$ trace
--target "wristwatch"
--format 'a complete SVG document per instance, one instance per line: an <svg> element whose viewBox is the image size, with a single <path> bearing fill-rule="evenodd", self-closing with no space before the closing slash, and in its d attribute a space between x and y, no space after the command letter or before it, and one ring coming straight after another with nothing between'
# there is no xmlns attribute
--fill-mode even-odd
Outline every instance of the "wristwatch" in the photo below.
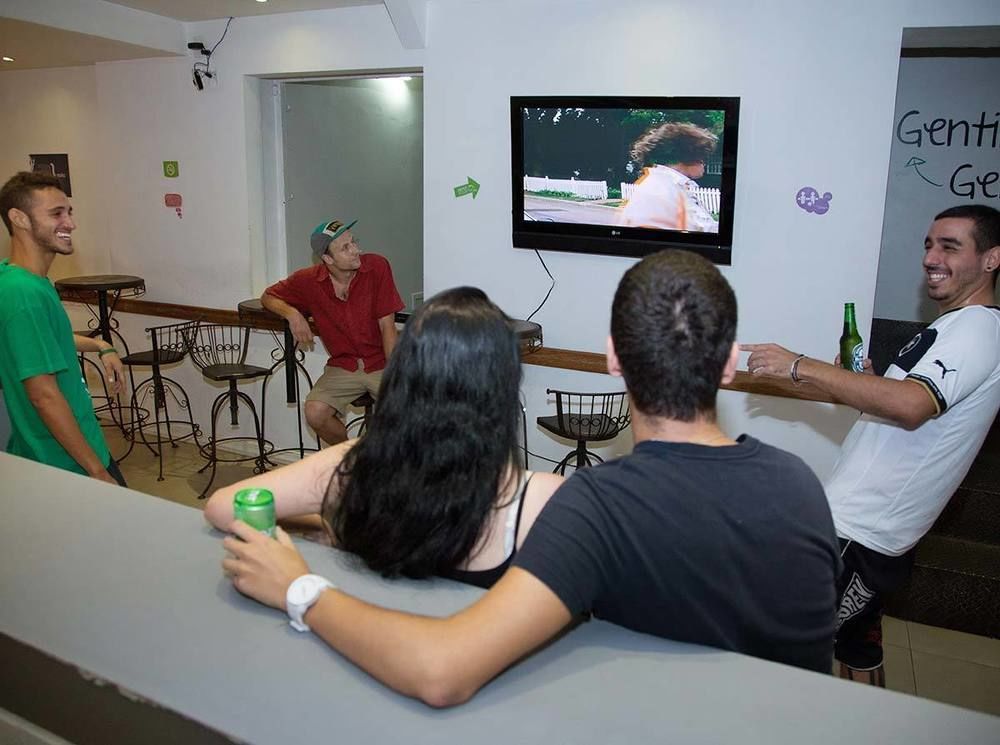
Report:
<svg viewBox="0 0 1000 745"><path fill-rule="evenodd" d="M291 626L298 631L303 632L311 630L303 619L305 614L319 598L322 592L327 589L335 589L334 585L324 577L313 574L306 574L297 578L289 585L286 595L286 607Z"/></svg>

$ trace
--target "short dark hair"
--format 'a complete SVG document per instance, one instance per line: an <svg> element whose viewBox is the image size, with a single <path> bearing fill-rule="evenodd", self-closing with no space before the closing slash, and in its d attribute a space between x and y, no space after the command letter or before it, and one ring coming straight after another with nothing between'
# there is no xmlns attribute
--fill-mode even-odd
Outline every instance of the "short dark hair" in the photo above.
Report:
<svg viewBox="0 0 1000 745"><path fill-rule="evenodd" d="M979 204L961 205L949 208L937 214L933 220L951 218L970 219L973 223L972 233L977 254L982 254L996 246L1000 246L1000 211L990 206ZM1000 266L992 271L992 280L996 287Z"/></svg>
<svg viewBox="0 0 1000 745"><path fill-rule="evenodd" d="M703 162L715 151L719 138L710 131L690 123L667 122L650 128L635 141L630 156L636 163L643 164L652 162L662 164Z"/></svg>
<svg viewBox="0 0 1000 745"><path fill-rule="evenodd" d="M733 289L714 265L698 255L683 250L667 250L648 256L626 272L617 289L612 308L611 335L633 406L645 414L688 422L701 416L714 419L716 394L735 338L737 322L737 305Z"/></svg>
<svg viewBox="0 0 1000 745"><path fill-rule="evenodd" d="M17 173L6 182L0 190L0 216L10 235L14 235L9 213L10 209L15 208L27 213L30 211L34 197L34 192L49 188L54 188L62 191L62 186L58 177L48 174L23 171Z"/></svg>
<svg viewBox="0 0 1000 745"><path fill-rule="evenodd" d="M520 367L520 349L508 317L478 288L462 287L440 292L419 308L406 324L384 372L377 402L366 433L338 467L339 495L328 492L321 511L340 547L359 556L370 568L387 576L401 575L420 578L457 568L471 556L489 520L496 513L498 493L524 472L518 453Z"/></svg>

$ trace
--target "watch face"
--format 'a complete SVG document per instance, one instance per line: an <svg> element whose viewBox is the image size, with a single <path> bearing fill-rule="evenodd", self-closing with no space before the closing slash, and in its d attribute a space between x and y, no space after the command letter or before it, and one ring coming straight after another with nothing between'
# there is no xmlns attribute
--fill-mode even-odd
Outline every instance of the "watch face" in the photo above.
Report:
<svg viewBox="0 0 1000 745"><path fill-rule="evenodd" d="M308 576L294 582L289 589L288 598L291 602L298 604L306 602L315 596L318 588L324 584L315 577Z"/></svg>

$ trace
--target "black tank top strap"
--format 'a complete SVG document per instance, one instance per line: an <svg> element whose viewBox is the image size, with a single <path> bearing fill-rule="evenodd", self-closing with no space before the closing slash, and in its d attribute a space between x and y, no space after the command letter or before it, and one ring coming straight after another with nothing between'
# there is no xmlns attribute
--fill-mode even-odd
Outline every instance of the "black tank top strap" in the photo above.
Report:
<svg viewBox="0 0 1000 745"><path fill-rule="evenodd" d="M516 513L514 534L513 549L508 560L509 561L517 551L517 543L520 527L522 514L526 499L527 488L534 474L533 471L524 482L520 491L520 497Z"/></svg>

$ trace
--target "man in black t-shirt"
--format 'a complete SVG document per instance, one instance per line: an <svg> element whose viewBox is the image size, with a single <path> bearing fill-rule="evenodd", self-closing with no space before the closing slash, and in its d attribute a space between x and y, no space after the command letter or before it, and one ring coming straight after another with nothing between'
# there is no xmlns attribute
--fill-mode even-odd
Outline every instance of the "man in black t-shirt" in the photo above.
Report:
<svg viewBox="0 0 1000 745"><path fill-rule="evenodd" d="M528 535L510 570L474 605L448 618L433 619L377 608L306 576L310 570L282 531L275 541L237 521L224 545L234 555L223 563L242 593L289 612L295 619L387 685L437 707L468 700L484 683L558 633L578 615L588 613L645 633L741 652L827 673L831 672L839 556L830 512L819 481L798 458L747 437L732 440L716 423L715 400L719 386L734 379L738 356L735 295L715 266L689 252L667 251L645 258L626 273L615 295L607 353L609 373L624 378L631 399L634 454L573 475L549 501Z"/></svg>

